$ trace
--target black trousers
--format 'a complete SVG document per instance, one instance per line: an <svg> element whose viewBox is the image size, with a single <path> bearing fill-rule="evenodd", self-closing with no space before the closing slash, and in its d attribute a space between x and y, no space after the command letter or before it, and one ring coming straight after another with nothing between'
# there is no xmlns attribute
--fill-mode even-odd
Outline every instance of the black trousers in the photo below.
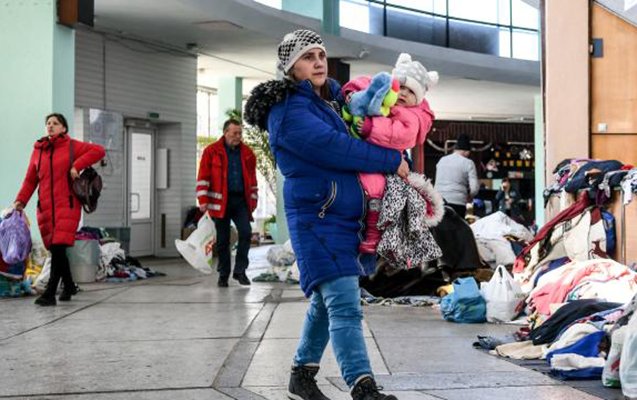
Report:
<svg viewBox="0 0 637 400"><path fill-rule="evenodd" d="M246 203L243 193L229 193L228 201L224 218L217 218L214 220L217 233L216 251L219 257L217 268L220 277L226 278L229 277L231 270L230 227L230 221L234 222L238 232L238 246L235 260L234 275L244 274L249 264L248 254L251 242L251 238L252 232L250 222L250 212Z"/></svg>
<svg viewBox="0 0 637 400"><path fill-rule="evenodd" d="M64 289L73 288L75 284L73 280L68 259L66 253L67 245L51 245L50 251L51 253L51 270L49 280L43 296L48 297L55 297L55 296L60 280L64 283Z"/></svg>
<svg viewBox="0 0 637 400"><path fill-rule="evenodd" d="M450 206L463 220L466 214L466 205L459 205L448 203L446 205Z"/></svg>

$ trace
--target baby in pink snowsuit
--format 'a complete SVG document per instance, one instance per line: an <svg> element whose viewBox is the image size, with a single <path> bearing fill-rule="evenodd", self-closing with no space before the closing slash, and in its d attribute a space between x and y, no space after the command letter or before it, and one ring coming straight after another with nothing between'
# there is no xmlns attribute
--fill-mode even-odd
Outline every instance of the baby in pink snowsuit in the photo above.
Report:
<svg viewBox="0 0 637 400"><path fill-rule="evenodd" d="M362 138L377 145L401 151L412 148L419 144L423 144L433 123L434 115L424 97L428 89L438 82L438 72L428 72L420 62L411 60L411 56L406 53L401 53L391 74L400 82L400 90L397 103L391 109L387 117L380 116L366 117L358 130ZM376 252L376 248L381 238L381 234L377 226L381 208L381 203L385 189L385 177L381 174L360 173L360 180L367 197L366 237L359 247L359 252L372 254ZM343 86L342 91L344 98L348 99L352 93L365 89L370 84L370 77L363 76L350 81Z"/></svg>

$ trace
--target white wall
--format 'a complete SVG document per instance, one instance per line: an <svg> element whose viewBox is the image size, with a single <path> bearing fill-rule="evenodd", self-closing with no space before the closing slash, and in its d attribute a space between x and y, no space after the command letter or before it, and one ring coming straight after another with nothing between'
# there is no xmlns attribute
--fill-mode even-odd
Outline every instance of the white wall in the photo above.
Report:
<svg viewBox="0 0 637 400"><path fill-rule="evenodd" d="M197 59L190 56L170 53L146 46L142 43L104 36L91 32L78 30L76 37L76 75L75 95L76 107L82 109L84 138L88 135L89 109L94 108L120 113L126 118L146 119L148 112L160 113L160 118L154 122L157 126L156 148L169 148L169 189L156 191L156 255L161 256L177 255L173 243L180 235L181 226L187 207L196 203L194 198L196 146L196 85ZM124 141L120 140L120 146L108 152L108 166L99 169L105 184L97 211L84 217L85 226L124 226L126 219L125 210ZM166 214L166 248L160 248L160 214Z"/></svg>

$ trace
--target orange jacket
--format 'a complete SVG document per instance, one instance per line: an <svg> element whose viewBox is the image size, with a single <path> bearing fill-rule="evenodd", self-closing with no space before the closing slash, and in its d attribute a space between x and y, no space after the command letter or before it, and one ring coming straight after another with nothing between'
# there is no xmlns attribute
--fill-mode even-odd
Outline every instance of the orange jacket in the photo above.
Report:
<svg viewBox="0 0 637 400"><path fill-rule="evenodd" d="M206 205L211 217L216 218L223 218L226 212L228 193L228 159L224 144L224 137L207 146L204 150L200 163L196 187L196 193L199 204ZM252 150L246 144L240 143L240 151L245 199L251 214L257 206L258 194L256 171L256 158Z"/></svg>

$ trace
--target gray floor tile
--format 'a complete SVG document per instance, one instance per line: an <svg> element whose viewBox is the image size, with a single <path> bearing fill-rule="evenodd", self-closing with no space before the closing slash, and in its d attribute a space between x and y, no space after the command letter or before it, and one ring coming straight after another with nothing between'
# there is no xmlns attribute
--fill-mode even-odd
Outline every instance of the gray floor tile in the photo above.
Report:
<svg viewBox="0 0 637 400"><path fill-rule="evenodd" d="M514 333L519 327L509 325L487 324L460 324L444 321L440 315L439 310L428 307L388 307L373 305L364 308L369 325L376 337L390 338L395 337L438 337L442 338L455 337L464 337L475 340L477 335L502 336Z"/></svg>
<svg viewBox="0 0 637 400"><path fill-rule="evenodd" d="M107 343L103 342L84 343L66 343L44 336L35 340L22 337L0 343L0 352L3 356L3 361L0 365L0 376L5 383L2 387L2 395L24 395L132 390L210 387L213 379L236 340L220 339L208 340L134 342ZM73 336L72 330L68 335Z"/></svg>
<svg viewBox="0 0 637 400"><path fill-rule="evenodd" d="M594 400L600 398L591 396L578 390L565 386L534 386L532 387L508 387L465 389L429 391L426 392L439 398L449 400L509 400L513 399L520 400Z"/></svg>
<svg viewBox="0 0 637 400"><path fill-rule="evenodd" d="M132 305L102 303L78 312L26 335L42 335L64 342L79 342L112 341L190 339L240 337L261 307L261 304L246 304L240 308L228 307L224 304L169 304L143 303Z"/></svg>
<svg viewBox="0 0 637 400"><path fill-rule="evenodd" d="M525 369L486 353L472 348L472 341L464 337L432 338L398 338L376 337L376 341L381 349L388 368L392 373L406 373L453 372L457 373L474 372L477 366L483 371L524 371Z"/></svg>
<svg viewBox="0 0 637 400"><path fill-rule="evenodd" d="M261 343L253 358L242 384L246 387L257 386L272 386L287 387L292 360L299 339L264 339ZM328 344L317 379L320 384L329 384L325 377L341 376L330 345ZM373 339L367 338L366 343L373 371L377 374L388 374L387 369L383 363L383 359Z"/></svg>
<svg viewBox="0 0 637 400"><path fill-rule="evenodd" d="M42 399L61 400L172 400L177 399L200 400L231 400L231 398L214 389L208 388L202 389L166 390L127 392L101 393L93 393L70 395L69 394L59 395L29 396L29 399L38 400ZM26 399L23 397L9 397L10 400L21 400Z"/></svg>
<svg viewBox="0 0 637 400"><path fill-rule="evenodd" d="M190 286L182 287L177 285L169 286L164 284L146 285L133 288L109 299L108 303L222 303L257 303L262 302L270 293L269 288L245 287L240 286L233 279L229 280L230 287L220 290L217 286L217 276L210 276L201 280L196 284Z"/></svg>

